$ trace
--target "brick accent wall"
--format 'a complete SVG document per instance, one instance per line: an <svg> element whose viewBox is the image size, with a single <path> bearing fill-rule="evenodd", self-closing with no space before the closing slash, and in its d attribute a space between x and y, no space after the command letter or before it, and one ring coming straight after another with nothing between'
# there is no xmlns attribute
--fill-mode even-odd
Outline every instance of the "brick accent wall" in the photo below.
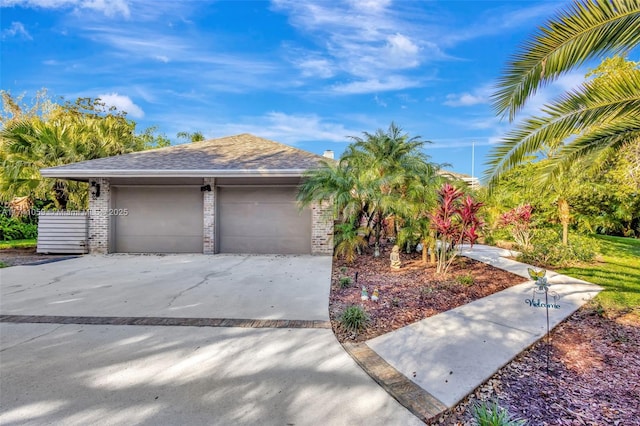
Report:
<svg viewBox="0 0 640 426"><path fill-rule="evenodd" d="M94 254L105 254L109 252L110 229L110 218L109 211L111 207L111 192L109 179L104 178L89 179L89 212L88 239L89 253ZM91 182L95 182L100 185L100 195L96 198L93 194L95 188L91 187Z"/></svg>
<svg viewBox="0 0 640 426"><path fill-rule="evenodd" d="M204 178L203 184L205 185L209 184L213 190L209 191L205 191L203 194L203 242L203 254L214 254L216 249L215 244L215 222L216 200L215 178Z"/></svg>
<svg viewBox="0 0 640 426"><path fill-rule="evenodd" d="M313 203L312 207L312 254L327 255L333 255L333 226L334 220L332 207L330 203Z"/></svg>

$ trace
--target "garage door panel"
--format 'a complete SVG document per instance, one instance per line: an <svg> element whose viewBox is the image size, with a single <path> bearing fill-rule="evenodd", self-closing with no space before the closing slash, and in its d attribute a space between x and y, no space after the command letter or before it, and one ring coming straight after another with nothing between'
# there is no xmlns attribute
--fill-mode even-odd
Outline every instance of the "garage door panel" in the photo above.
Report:
<svg viewBox="0 0 640 426"><path fill-rule="evenodd" d="M127 210L127 215L115 216L113 220L114 228L114 251L118 252L141 253L201 253L203 246L203 197L198 187L116 187L114 193L114 210L119 211Z"/></svg>
<svg viewBox="0 0 640 426"><path fill-rule="evenodd" d="M289 254L308 254L311 250L311 213L308 208L300 212L295 201L296 188L219 188L218 195L218 217L219 251L225 253L266 253Z"/></svg>

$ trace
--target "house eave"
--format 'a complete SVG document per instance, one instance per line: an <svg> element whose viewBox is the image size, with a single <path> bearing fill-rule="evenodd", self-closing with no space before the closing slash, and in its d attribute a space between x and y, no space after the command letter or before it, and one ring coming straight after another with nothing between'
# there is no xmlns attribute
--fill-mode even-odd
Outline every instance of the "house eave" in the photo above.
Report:
<svg viewBox="0 0 640 426"><path fill-rule="evenodd" d="M47 168L40 171L42 177L80 180L100 177L107 178L124 177L129 178L144 177L148 178L161 177L246 177L298 177L302 176L306 169L290 169L268 170L260 169L214 170L210 169L206 170L133 170L129 169L125 170L58 170L54 168Z"/></svg>

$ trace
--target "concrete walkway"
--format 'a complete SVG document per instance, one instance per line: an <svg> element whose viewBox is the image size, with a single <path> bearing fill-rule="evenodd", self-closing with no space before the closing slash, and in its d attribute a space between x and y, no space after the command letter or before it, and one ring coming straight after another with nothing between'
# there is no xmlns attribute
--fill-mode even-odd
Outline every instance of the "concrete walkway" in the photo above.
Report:
<svg viewBox="0 0 640 426"><path fill-rule="evenodd" d="M426 418L440 414L444 409L453 407L493 375L496 371L546 334L546 308L531 306L530 300L544 302L544 295L533 295L533 282L529 280L527 269L533 267L502 257L512 255L509 251L487 246L475 245L472 249L464 248L463 255L527 278L525 282L492 295L367 341L363 352L372 351L389 364L391 370L396 370L419 386L427 394L421 396L421 400L430 400L431 412L422 412L421 416ZM560 306L549 310L551 327L555 327L603 289L595 285L549 271L550 291L555 291L559 297L553 304ZM416 391L412 390L412 395L395 394L396 398L415 412L410 405ZM373 377L385 387L383 379Z"/></svg>

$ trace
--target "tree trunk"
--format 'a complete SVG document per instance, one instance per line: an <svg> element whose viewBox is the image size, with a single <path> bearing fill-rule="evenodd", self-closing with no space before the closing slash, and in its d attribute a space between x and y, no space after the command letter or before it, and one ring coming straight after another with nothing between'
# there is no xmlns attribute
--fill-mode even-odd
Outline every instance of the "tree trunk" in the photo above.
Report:
<svg viewBox="0 0 640 426"><path fill-rule="evenodd" d="M437 247L435 231L434 233L433 229L430 233L430 263L435 265L437 261L436 256L436 247Z"/></svg>
<svg viewBox="0 0 640 426"><path fill-rule="evenodd" d="M558 202L559 218L562 225L562 244L566 246L568 245L568 231L570 220L570 207L568 203L565 199L560 199Z"/></svg>
<svg viewBox="0 0 640 426"><path fill-rule="evenodd" d="M427 261L427 260L428 244L427 246L428 240L425 238L423 238L422 241L422 263L426 265Z"/></svg>

